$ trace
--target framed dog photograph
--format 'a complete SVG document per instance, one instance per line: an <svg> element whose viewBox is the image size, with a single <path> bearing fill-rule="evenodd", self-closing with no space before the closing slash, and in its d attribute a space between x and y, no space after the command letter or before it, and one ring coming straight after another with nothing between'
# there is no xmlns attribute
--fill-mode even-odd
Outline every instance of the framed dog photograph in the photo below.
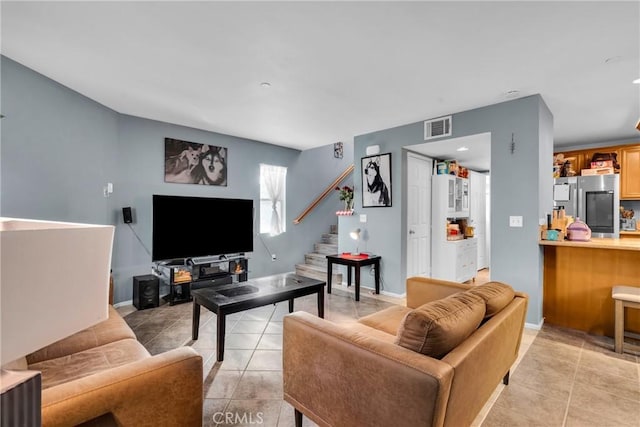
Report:
<svg viewBox="0 0 640 427"><path fill-rule="evenodd" d="M369 207L392 207L391 166L391 152L384 154L378 154L361 158L362 174L362 205L364 208Z"/></svg>
<svg viewBox="0 0 640 427"><path fill-rule="evenodd" d="M169 138L165 138L165 182L225 186L227 185L227 148L191 142Z"/></svg>

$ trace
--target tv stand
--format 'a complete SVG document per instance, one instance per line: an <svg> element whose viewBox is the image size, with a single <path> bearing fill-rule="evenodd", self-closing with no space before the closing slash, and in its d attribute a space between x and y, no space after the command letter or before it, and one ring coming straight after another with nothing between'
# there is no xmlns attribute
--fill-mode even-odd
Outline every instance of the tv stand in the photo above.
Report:
<svg viewBox="0 0 640 427"><path fill-rule="evenodd" d="M182 303L192 301L191 289L196 289L234 283L237 282L243 282L248 280L248 259L242 254L234 254L230 255L209 257L201 257L188 260L187 265L170 262L163 266L169 269L168 277L169 293L166 298L169 304L173 305ZM196 262L204 259L206 259L206 262Z"/></svg>

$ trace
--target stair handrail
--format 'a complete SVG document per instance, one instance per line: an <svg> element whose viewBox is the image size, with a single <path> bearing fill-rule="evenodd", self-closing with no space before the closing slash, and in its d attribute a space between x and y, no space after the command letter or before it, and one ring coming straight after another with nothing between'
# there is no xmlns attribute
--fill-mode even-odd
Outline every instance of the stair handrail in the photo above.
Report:
<svg viewBox="0 0 640 427"><path fill-rule="evenodd" d="M292 222L295 224L299 224L318 204L346 178L349 174L353 172L354 168L354 164L352 164L346 168L344 172L333 181L313 202Z"/></svg>

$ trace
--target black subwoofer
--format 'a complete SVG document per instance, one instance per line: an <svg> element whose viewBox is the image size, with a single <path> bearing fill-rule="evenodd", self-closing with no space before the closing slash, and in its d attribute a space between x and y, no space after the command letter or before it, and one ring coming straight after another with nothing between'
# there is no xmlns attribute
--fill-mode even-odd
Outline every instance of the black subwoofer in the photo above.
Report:
<svg viewBox="0 0 640 427"><path fill-rule="evenodd" d="M139 310L143 310L149 308L154 308L159 306L159 280L156 276L150 275L145 275L141 276L133 276L133 305Z"/></svg>

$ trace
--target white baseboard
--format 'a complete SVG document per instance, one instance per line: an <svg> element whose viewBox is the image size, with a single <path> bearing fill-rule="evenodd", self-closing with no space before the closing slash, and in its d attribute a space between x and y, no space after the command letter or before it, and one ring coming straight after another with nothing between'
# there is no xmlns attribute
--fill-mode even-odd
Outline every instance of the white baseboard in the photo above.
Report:
<svg viewBox="0 0 640 427"><path fill-rule="evenodd" d="M406 297L406 293L399 294L383 290L382 291L381 289L380 294L396 298L404 298ZM375 290L375 287L371 287L362 285L360 286L361 290L365 289L373 291ZM344 282L339 284L341 286L345 288L347 288L347 284L348 283ZM356 285L351 285L354 286Z"/></svg>
<svg viewBox="0 0 640 427"><path fill-rule="evenodd" d="M130 305L133 305L133 301L132 300L129 300L125 301L114 304L113 305L114 308L118 308Z"/></svg>
<svg viewBox="0 0 640 427"><path fill-rule="evenodd" d="M535 330L541 330L542 327L544 323L544 318L537 324L536 324L525 322L525 328Z"/></svg>

